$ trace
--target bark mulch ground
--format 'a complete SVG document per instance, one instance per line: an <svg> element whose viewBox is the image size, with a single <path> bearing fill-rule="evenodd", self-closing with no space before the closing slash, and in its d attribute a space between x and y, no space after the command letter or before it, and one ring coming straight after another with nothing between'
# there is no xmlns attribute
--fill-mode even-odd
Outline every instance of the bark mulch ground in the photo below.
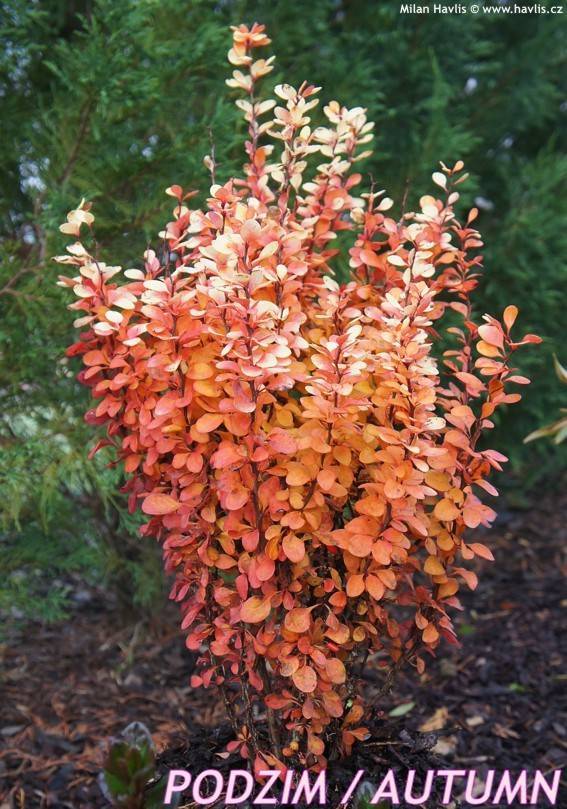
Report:
<svg viewBox="0 0 567 809"><path fill-rule="evenodd" d="M391 692L382 698L371 723L374 738L359 747L351 760L335 767L334 779L345 784L360 767L376 782L390 766L399 771L412 767L422 771L428 766L476 770L480 776L489 769L536 770L548 773L567 764L567 674L564 666L567 606L565 551L567 547L567 493L546 498L530 510L504 513L485 540L491 546L498 563L480 563L480 584L476 592L464 596L465 611L457 617L462 645L459 649L444 647L420 680L414 673L401 673ZM57 626L28 625L1 647L0 809L30 809L52 807L90 809L107 806L96 781L107 740L133 721L142 721L150 730L160 753L159 766L162 773L172 766L195 770L241 766L243 762L223 761L215 754L230 737L221 701L211 692L190 689L188 682L193 660L176 628L176 609L150 631L139 626L115 627L115 613L98 595L76 610L68 621ZM372 668L368 674L368 694L380 686L380 675ZM567 807L566 783L557 806Z"/></svg>

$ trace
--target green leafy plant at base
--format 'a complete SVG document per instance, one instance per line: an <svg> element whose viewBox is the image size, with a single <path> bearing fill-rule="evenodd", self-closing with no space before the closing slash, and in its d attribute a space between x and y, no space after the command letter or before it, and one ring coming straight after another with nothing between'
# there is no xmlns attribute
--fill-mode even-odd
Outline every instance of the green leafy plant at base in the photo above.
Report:
<svg viewBox="0 0 567 809"><path fill-rule="evenodd" d="M118 738L111 741L102 772L99 778L99 783L104 796L116 809L157 809L163 806L165 783L160 780L154 783L156 774L155 751L149 730L142 723L134 722L129 725ZM177 806L176 796L170 806Z"/></svg>

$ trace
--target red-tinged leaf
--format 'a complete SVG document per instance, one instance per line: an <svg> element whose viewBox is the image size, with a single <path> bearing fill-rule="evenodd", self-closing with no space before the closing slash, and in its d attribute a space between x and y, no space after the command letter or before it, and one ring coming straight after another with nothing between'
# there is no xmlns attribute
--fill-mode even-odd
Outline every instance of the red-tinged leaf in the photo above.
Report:
<svg viewBox="0 0 567 809"><path fill-rule="evenodd" d="M494 561L494 557L491 551L488 547L483 544L474 542L475 543L469 543L469 548L471 548L476 555L481 557L490 561Z"/></svg>
<svg viewBox="0 0 567 809"><path fill-rule="evenodd" d="M466 317L468 313L467 306L462 303L453 301L449 305L449 307L463 316Z"/></svg>
<svg viewBox="0 0 567 809"><path fill-rule="evenodd" d="M476 528L481 524L483 517L483 509L477 504L465 504L463 511L463 520L466 526L470 528Z"/></svg>
<svg viewBox="0 0 567 809"><path fill-rule="evenodd" d="M502 349L504 341L504 336L501 327L496 323L489 323L481 325L478 329L478 333L482 340L491 345Z"/></svg>
<svg viewBox="0 0 567 809"><path fill-rule="evenodd" d="M385 483L384 488L384 495L390 500L401 498L405 492L404 486L400 483L392 479L388 479Z"/></svg>
<svg viewBox="0 0 567 809"><path fill-rule="evenodd" d="M107 438L103 438L96 442L96 444L90 449L87 457L90 460L103 448L106 446L113 446L113 442ZM138 464L136 466L132 466L132 462L128 463L129 459L133 457L140 457L138 456L129 456L124 465L125 471L128 472L134 471Z"/></svg>
<svg viewBox="0 0 567 809"><path fill-rule="evenodd" d="M437 629L434 624L430 623L425 629L422 634L423 641L428 644L435 643L439 637L439 633Z"/></svg>
<svg viewBox="0 0 567 809"><path fill-rule="evenodd" d="M199 418L195 424L195 428L201 433L208 433L217 429L224 420L224 415L219 413L207 413Z"/></svg>
<svg viewBox="0 0 567 809"><path fill-rule="evenodd" d="M348 549L352 555L361 558L365 558L371 553L373 541L372 537L364 535L353 535L348 542Z"/></svg>
<svg viewBox="0 0 567 809"><path fill-rule="evenodd" d="M486 342L481 340L477 344L477 349L479 353L485 357L493 358L502 356L501 352L499 348Z"/></svg>
<svg viewBox="0 0 567 809"><path fill-rule="evenodd" d="M359 741L364 741L370 738L370 733L368 729L364 727L358 727L360 728L349 729L349 734Z"/></svg>
<svg viewBox="0 0 567 809"><path fill-rule="evenodd" d="M371 574L366 577L365 583L367 592L371 595L374 600L379 601L384 595L385 591L385 587L381 580L375 575Z"/></svg>
<svg viewBox="0 0 567 809"><path fill-rule="evenodd" d="M275 694L269 694L264 700L265 704L270 708L276 710L281 710L290 707L293 703L291 699Z"/></svg>
<svg viewBox="0 0 567 809"><path fill-rule="evenodd" d="M476 574L472 571L467 570L462 568L455 568L454 572L463 578L466 583L471 590L475 590L478 584L478 578Z"/></svg>
<svg viewBox="0 0 567 809"><path fill-rule="evenodd" d="M292 676L293 683L298 689L304 693L311 693L316 690L317 682L317 676L315 670L307 665L298 669Z"/></svg>
<svg viewBox="0 0 567 809"><path fill-rule="evenodd" d="M257 578L261 581L268 581L273 577L275 570L275 562L264 554L262 554L256 559L255 570Z"/></svg>
<svg viewBox="0 0 567 809"><path fill-rule="evenodd" d="M499 494L498 490L488 481L480 479L476 479L474 483L491 495L497 497Z"/></svg>
<svg viewBox="0 0 567 809"><path fill-rule="evenodd" d="M178 509L180 505L179 502L169 495L162 493L153 493L145 497L142 504L142 511L149 515L164 515L172 513Z"/></svg>
<svg viewBox="0 0 567 809"><path fill-rule="evenodd" d="M365 589L364 576L360 574L353 574L348 577L346 587L346 592L349 597L357 597L363 593Z"/></svg>
<svg viewBox="0 0 567 809"><path fill-rule="evenodd" d="M318 473L317 478L318 483L324 491L328 491L332 489L335 483L337 475L338 469L331 467L322 470Z"/></svg>
<svg viewBox="0 0 567 809"><path fill-rule="evenodd" d="M329 602L332 606L337 608L338 610L342 610L346 606L347 600L345 592L339 591L330 596Z"/></svg>
<svg viewBox="0 0 567 809"><path fill-rule="evenodd" d="M226 509L230 511L236 511L244 507L250 501L250 493L245 487L238 487L228 492L225 496L223 503Z"/></svg>
<svg viewBox="0 0 567 809"><path fill-rule="evenodd" d="M326 673L330 680L334 684L343 684L346 680L346 670L342 661L337 658L331 658L326 661L325 667Z"/></svg>
<svg viewBox="0 0 567 809"><path fill-rule="evenodd" d="M455 377L465 385L467 392L474 396L478 396L485 388L485 384L475 376L467 372L456 372Z"/></svg>
<svg viewBox="0 0 567 809"><path fill-rule="evenodd" d="M283 431L275 431L270 434L269 441L270 448L275 452L287 455L292 454L297 451L297 443L293 437Z"/></svg>
<svg viewBox="0 0 567 809"><path fill-rule="evenodd" d="M237 560L231 557L226 554L220 554L216 561L215 565L218 569L223 570L229 570L237 565Z"/></svg>
<svg viewBox="0 0 567 809"><path fill-rule="evenodd" d="M230 442L222 441L218 449L211 457L211 466L215 469L222 469L241 465L245 459L242 452L242 448ZM200 419L197 423L197 429L203 432L210 432L207 430L201 430L198 426Z"/></svg>
<svg viewBox="0 0 567 809"><path fill-rule="evenodd" d="M181 201L183 197L183 190L180 185L174 184L166 189L165 193L170 196L174 197Z"/></svg>
<svg viewBox="0 0 567 809"><path fill-rule="evenodd" d="M255 529L242 534L242 540L243 546L246 551L251 552L255 551L258 545L259 541L259 531Z"/></svg>
<svg viewBox="0 0 567 809"><path fill-rule="evenodd" d="M271 597L266 597L252 596L242 604L240 612L240 619L247 623L259 623L265 621L271 610Z"/></svg>
<svg viewBox="0 0 567 809"><path fill-rule="evenodd" d="M393 570L389 569L376 570L376 574L388 589L395 589L397 582L396 576Z"/></svg>
<svg viewBox="0 0 567 809"><path fill-rule="evenodd" d="M311 479L311 474L308 468L302 464L298 463L292 463L287 465L288 472L286 478L286 482L291 486L300 486L308 483Z"/></svg>
<svg viewBox="0 0 567 809"><path fill-rule="evenodd" d="M374 535L378 533L379 527L379 521L372 516L364 515L359 517L356 517L348 522L345 526L345 530L346 530L352 533Z"/></svg>
<svg viewBox="0 0 567 809"><path fill-rule="evenodd" d="M344 711L342 702L338 694L333 691L324 692L322 696L323 702L325 709L329 715L334 718L338 718L342 716Z"/></svg>
<svg viewBox="0 0 567 809"><path fill-rule="evenodd" d="M518 309L515 305L510 305L505 308L503 315L503 319L507 329L510 330L514 324L516 320L518 313Z"/></svg>
<svg viewBox="0 0 567 809"><path fill-rule="evenodd" d="M305 546L303 541L294 535L287 535L282 542L282 546L284 553L289 560L295 563L299 562L305 557Z"/></svg>
<svg viewBox="0 0 567 809"><path fill-rule="evenodd" d="M360 257L365 264L372 267L381 267L381 262L376 253L369 249L361 249L360 252ZM377 247L381 247L378 244Z"/></svg>
<svg viewBox="0 0 567 809"><path fill-rule="evenodd" d="M299 668L300 664L299 658L296 656L291 656L286 658L281 659L280 666L280 672L284 677L288 677L292 675Z"/></svg>
<svg viewBox="0 0 567 809"><path fill-rule="evenodd" d="M288 612L283 623L289 631L300 634L308 631L311 624L311 611L314 607L308 608L295 608Z"/></svg>
<svg viewBox="0 0 567 809"><path fill-rule="evenodd" d="M308 751L314 755L318 756L323 754L325 749L325 745L323 741L320 737L310 733L308 733Z"/></svg>
<svg viewBox="0 0 567 809"><path fill-rule="evenodd" d="M508 461L508 457L499 452L495 450L485 450L481 452L482 456L488 459L493 466L500 471L502 468L500 464Z"/></svg>
<svg viewBox="0 0 567 809"><path fill-rule="evenodd" d="M445 435L446 441L454 446L459 447L463 449L468 449L469 445L469 440L465 434L458 430L449 430Z"/></svg>
<svg viewBox="0 0 567 809"><path fill-rule="evenodd" d="M106 361L105 357L102 351L98 350L88 351L88 352L84 354L83 359L83 363L88 366L92 366L105 365Z"/></svg>

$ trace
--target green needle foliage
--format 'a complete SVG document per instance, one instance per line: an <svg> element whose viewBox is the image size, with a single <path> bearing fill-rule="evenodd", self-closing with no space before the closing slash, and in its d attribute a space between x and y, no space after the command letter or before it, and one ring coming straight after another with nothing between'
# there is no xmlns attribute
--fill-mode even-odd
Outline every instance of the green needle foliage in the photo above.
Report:
<svg viewBox="0 0 567 809"><path fill-rule="evenodd" d="M63 357L71 338L71 321L47 256L63 250L57 225L83 196L95 203L100 248L118 264L125 265L150 242L159 247L158 233L172 205L162 191L172 183L206 189L208 173L200 157L214 146L221 182L240 166L243 125L226 89L229 24L265 22L279 57L271 82L285 78L299 85L305 76L324 87L323 100L361 101L377 124L374 152L362 169L410 211L441 155L447 165L463 158L471 176L464 201L480 207L479 226L486 238L482 309L499 315L504 299L519 303L521 328L544 336L544 348L521 357L522 371L534 380L522 406L509 413L499 445L505 447L524 488L559 467L566 450L543 441L523 445L523 437L552 418L563 404L561 386L553 372L552 354L566 362L562 322L567 259L565 122L567 115L565 25L560 15L402 15L398 0L303 0L190 0L71 0L5 0L0 15L0 420L0 563L6 572L0 585L0 609L42 618L60 616L70 575L112 583L127 603L136 591L146 603L163 592L151 545L138 544L135 522L113 494L121 471L87 459L88 438L81 419L86 396L74 379L76 363Z"/></svg>

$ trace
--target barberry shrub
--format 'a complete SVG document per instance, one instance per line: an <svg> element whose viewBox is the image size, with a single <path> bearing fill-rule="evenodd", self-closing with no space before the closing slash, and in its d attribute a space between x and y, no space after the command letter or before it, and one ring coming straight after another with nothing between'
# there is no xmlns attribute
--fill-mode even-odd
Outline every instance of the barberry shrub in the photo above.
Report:
<svg viewBox="0 0 567 809"><path fill-rule="evenodd" d="M131 510L139 507L151 518L141 531L162 541L166 572L176 574L171 597L180 603L188 648L202 652L194 686L219 686L237 738L228 747L254 760L254 767L325 766L329 758L349 753L355 741L368 737L356 678L371 655L387 675L407 662L421 672L442 641L457 642L450 616L463 582L474 590L478 579L466 565L476 556L493 559L487 546L464 538L466 530L489 524L496 514L478 496L497 493L487 476L507 459L479 442L497 408L521 399L508 385L528 383L509 366L515 349L540 338L510 336L518 310L508 305L501 321L485 314L482 324L474 321L470 299L477 285L481 243L473 208L463 225L454 217L459 185L465 178L462 162L432 174L442 196L422 196L419 211L389 216L393 202L373 186L358 198L352 192L362 179L354 170L373 134L364 110L331 103L323 109L328 126L310 127L318 87L277 85L278 102L257 97L258 80L272 69L272 59L253 59L254 50L270 43L261 25L235 27L229 60L236 68L227 84L245 94L237 102L249 127L243 176L219 183L214 155L204 158L212 176L210 196L202 210L190 207L191 193L174 184L166 192L177 199L172 219L162 233L162 255L146 250L144 269L126 269L123 284L115 281L122 268L102 263L95 248L76 240L57 261L78 268L78 276L59 280L74 291L82 334L67 354L83 356L80 381L91 387L97 405L85 416L92 425L107 423L107 435L95 446L112 445L125 468ZM334 239L345 229L356 233L349 260L351 280L341 286L333 279ZM93 225L94 216L83 201L60 229L73 237Z"/></svg>

